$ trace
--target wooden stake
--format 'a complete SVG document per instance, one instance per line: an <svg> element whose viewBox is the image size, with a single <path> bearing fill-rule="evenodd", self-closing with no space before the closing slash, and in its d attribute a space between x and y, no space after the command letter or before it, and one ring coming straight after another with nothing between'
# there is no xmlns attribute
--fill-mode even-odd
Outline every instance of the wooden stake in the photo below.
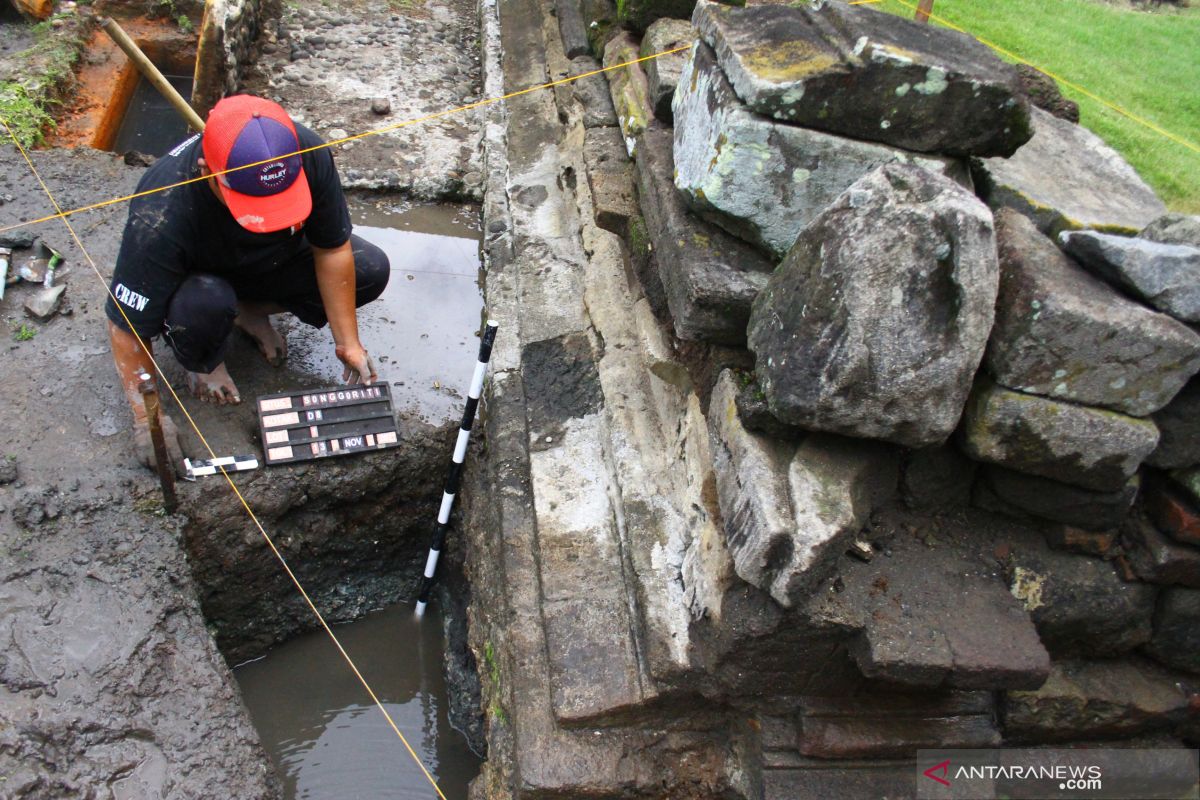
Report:
<svg viewBox="0 0 1200 800"><path fill-rule="evenodd" d="M165 77L115 21L107 17L103 23L104 30L127 55L138 69L185 119L191 128L202 133L206 124L188 103L175 89Z"/></svg>
<svg viewBox="0 0 1200 800"><path fill-rule="evenodd" d="M164 507L167 513L174 513L177 507L177 498L175 490L175 466L170 462L160 418L160 406L156 383L150 374L144 372L139 376L140 380L138 388L142 395L154 452L156 470L158 474L163 495Z"/></svg>
<svg viewBox="0 0 1200 800"><path fill-rule="evenodd" d="M934 0L919 0L918 8L915 15L915 20L924 23L928 23L931 14L933 10Z"/></svg>

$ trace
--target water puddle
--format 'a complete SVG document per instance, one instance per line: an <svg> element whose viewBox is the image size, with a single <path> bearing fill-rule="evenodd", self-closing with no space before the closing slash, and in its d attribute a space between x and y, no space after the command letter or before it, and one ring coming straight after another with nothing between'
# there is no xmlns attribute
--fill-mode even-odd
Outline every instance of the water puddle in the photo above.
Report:
<svg viewBox="0 0 1200 800"><path fill-rule="evenodd" d="M110 148L113 152L124 154L131 150L159 157L187 137L189 130L186 122L154 86L143 77L139 77L127 109ZM190 96L192 89L192 76L166 75L167 80L185 98Z"/></svg>
<svg viewBox="0 0 1200 800"><path fill-rule="evenodd" d="M352 200L351 209L355 233L383 249L389 257L393 274L381 298L358 311L360 338L375 360L381 379L391 382L396 410L413 414L435 424L459 417L476 357L483 304L480 276L480 233L478 212L476 208L449 205L404 207L378 206L363 200ZM287 332L290 363L328 385L340 383L342 369L333 352L327 331L294 324Z"/></svg>
<svg viewBox="0 0 1200 800"><path fill-rule="evenodd" d="M234 670L251 717L283 783L287 800L332 800L336 798L370 798L374 800L426 800L435 794L425 778L324 632L303 635ZM468 782L478 774L480 761L447 722L448 701L442 662L444 644L440 612L432 605L421 623L414 619L411 606L401 605L334 628L335 633L447 798L466 798Z"/></svg>

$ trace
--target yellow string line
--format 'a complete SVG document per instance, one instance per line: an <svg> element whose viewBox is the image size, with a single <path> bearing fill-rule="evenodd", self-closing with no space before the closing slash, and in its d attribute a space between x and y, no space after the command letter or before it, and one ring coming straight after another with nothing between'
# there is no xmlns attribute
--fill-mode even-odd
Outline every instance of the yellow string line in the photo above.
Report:
<svg viewBox="0 0 1200 800"><path fill-rule="evenodd" d="M0 233L61 218L154 194L241 170L272 163L277 160L318 150L393 131L499 102L533 92L576 81L584 78L651 60L692 48L689 44L680 47L562 79L515 91L499 97L487 99L376 129L334 140L276 157L196 177L164 186L65 211L59 209L56 213L37 219L0 228ZM865 2L879 2L882 0L861 0Z"/></svg>
<svg viewBox="0 0 1200 800"><path fill-rule="evenodd" d="M1200 146L1171 132L1144 118L1119 106L1060 76L1055 74L994 43L977 36L940 16L930 13L929 18L948 28L974 37L981 43L997 52L1034 69L1098 103L1164 137L1195 152L1200 152ZM893 0L897 3L915 12L918 8L905 0Z"/></svg>
<svg viewBox="0 0 1200 800"><path fill-rule="evenodd" d="M229 475L223 467L219 467L220 471L254 524L317 619L357 678L386 719L441 800L447 800L433 778L357 667L309 596ZM26 162L39 184L58 213L54 218L61 218L68 231L129 327L130 331L134 331L132 322L116 300L95 263L33 163L4 118L0 116L0 121ZM215 460L216 455L159 366L146 342L134 332L135 337L205 448Z"/></svg>

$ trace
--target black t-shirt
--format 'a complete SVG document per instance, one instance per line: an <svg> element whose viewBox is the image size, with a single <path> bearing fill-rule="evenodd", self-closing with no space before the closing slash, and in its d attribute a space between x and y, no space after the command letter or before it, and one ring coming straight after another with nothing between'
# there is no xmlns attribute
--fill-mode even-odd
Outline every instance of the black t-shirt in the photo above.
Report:
<svg viewBox="0 0 1200 800"><path fill-rule="evenodd" d="M270 234L254 233L242 228L203 180L133 199L116 263L106 310L108 318L125 331L129 328L112 298L117 298L139 337L153 337L161 332L170 297L190 273L207 273L223 277L236 287L281 268L311 245L323 248L337 248L349 239L352 227L346 202L330 149L323 148L302 154L303 167L312 195L312 213L302 225ZM139 192L184 181L199 175L197 160L203 155L199 133L185 141L157 161L146 171L138 185ZM324 143L314 132L297 124L296 128L301 150Z"/></svg>

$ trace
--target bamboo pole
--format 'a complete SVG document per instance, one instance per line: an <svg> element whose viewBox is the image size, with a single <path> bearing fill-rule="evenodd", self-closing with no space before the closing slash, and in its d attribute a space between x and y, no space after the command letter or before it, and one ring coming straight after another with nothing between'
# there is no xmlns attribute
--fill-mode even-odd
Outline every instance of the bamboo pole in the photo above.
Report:
<svg viewBox="0 0 1200 800"><path fill-rule="evenodd" d="M137 68L183 117L194 130L202 132L205 126L204 122L194 110L146 56L136 44L112 18L106 18L103 23L104 30L134 63Z"/></svg>

